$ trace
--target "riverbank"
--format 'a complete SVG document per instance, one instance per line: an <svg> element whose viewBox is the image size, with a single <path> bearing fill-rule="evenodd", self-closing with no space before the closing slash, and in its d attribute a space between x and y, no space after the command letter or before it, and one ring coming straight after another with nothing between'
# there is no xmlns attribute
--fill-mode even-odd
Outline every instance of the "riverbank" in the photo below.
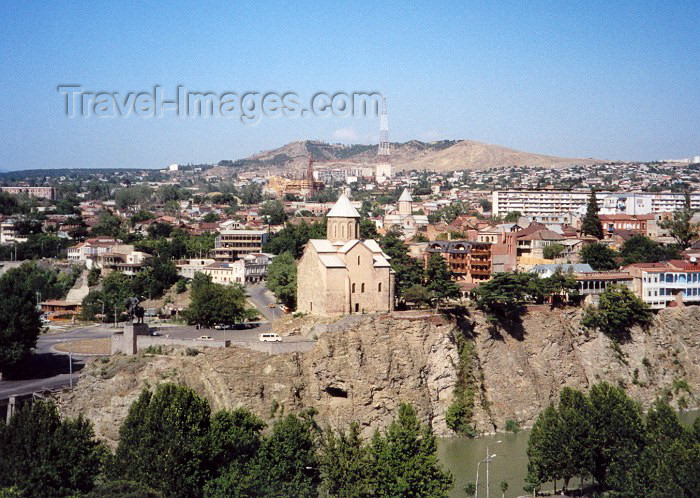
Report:
<svg viewBox="0 0 700 498"><path fill-rule="evenodd" d="M505 496L509 498L527 495L523 489L527 472L527 458L526 451L530 430L522 430L517 433L500 433L471 439L458 437L442 438L438 439L438 456L442 464L453 473L455 484L449 496L455 498L464 498L464 488L468 482L476 482L477 462L484 460L488 453L497 455L489 465L489 479L491 496L500 497L501 493L499 485L504 480L508 482L509 486ZM479 497L486 497L486 469L483 463L479 467ZM679 417L684 424L691 425L700 414L700 410L692 410L679 413ZM544 487L543 490L551 490L551 487Z"/></svg>

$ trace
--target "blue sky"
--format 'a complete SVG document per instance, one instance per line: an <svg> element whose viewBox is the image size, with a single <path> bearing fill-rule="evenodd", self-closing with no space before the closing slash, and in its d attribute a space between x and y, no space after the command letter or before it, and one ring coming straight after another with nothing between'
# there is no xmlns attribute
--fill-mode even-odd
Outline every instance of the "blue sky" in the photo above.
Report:
<svg viewBox="0 0 700 498"><path fill-rule="evenodd" d="M700 2L389 2L336 2L208 3L172 2L158 7L155 3L3 2L0 15L0 169L87 167L162 167L170 163L207 162L244 157L252 153L302 139L366 143L378 140L377 118L264 118L254 127L229 118L179 118L172 113L160 118L66 118L64 97L56 91L59 84L80 84L86 91L139 92L160 84L169 99L179 84L190 90L221 92L296 92L303 100L318 92L381 91L388 99L391 140L472 139L534 152L566 156L648 160L700 155Z"/></svg>

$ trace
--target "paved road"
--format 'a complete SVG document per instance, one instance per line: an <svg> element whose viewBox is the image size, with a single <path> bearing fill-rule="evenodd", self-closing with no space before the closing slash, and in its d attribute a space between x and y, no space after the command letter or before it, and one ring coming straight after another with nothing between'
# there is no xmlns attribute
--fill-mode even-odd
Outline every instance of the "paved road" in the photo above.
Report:
<svg viewBox="0 0 700 498"><path fill-rule="evenodd" d="M275 304L276 302L275 296L266 288L264 283L259 283L245 287L250 299L250 300L267 320L273 321L279 318L283 313L278 304L273 308L268 307L271 304Z"/></svg>
<svg viewBox="0 0 700 498"><path fill-rule="evenodd" d="M52 331L41 335L38 339L34 355L25 367L20 378L0 381L0 400L13 395L23 395L42 390L56 388L70 385L71 374L70 355L53 349L56 344L66 341L85 339L93 339L110 337L114 329L110 329L103 326L88 326L62 331ZM73 382L77 382L78 373L84 366L87 355L72 354L72 360Z"/></svg>
<svg viewBox="0 0 700 498"><path fill-rule="evenodd" d="M39 337L33 358L29 362L20 378L0 381L0 400L13 395L23 395L42 390L69 386L71 377L69 353L54 350L54 346L61 342L85 339L109 338L115 331L112 325L94 325L62 331L49 332ZM233 330L199 329L194 326L182 326L162 325L155 323L150 323L151 330L164 336L183 339L195 339L203 335L222 340L229 340L234 344L259 343L258 334L272 330L271 322L253 322L238 325ZM77 383L78 373L84 366L89 355L72 354L73 383ZM308 342L308 339L298 336L282 338L284 343ZM118 324L117 330L121 329L122 324Z"/></svg>

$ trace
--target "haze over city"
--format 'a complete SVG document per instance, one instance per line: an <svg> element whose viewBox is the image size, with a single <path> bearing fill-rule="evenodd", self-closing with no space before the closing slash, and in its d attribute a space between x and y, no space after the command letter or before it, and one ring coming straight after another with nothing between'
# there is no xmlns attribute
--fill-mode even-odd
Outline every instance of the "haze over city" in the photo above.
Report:
<svg viewBox="0 0 700 498"><path fill-rule="evenodd" d="M115 167L159 168L171 163L215 163L223 159L238 159L297 140L368 144L378 142L378 117L268 118L251 127L236 119L165 116L161 118L68 118L58 86L72 84L93 92L150 92L158 84L170 99L179 84L201 92L294 92L306 99L318 92L380 92L387 97L392 141L470 139L540 154L615 160L650 160L693 157L700 152L700 38L697 34L698 2L638 2L626 4L599 1L583 3L431 3L361 2L331 7L322 2L251 4L202 3L194 9L177 2L162 6L153 5L67 2L44 4L30 2L6 4L0 17L0 107L0 169Z"/></svg>

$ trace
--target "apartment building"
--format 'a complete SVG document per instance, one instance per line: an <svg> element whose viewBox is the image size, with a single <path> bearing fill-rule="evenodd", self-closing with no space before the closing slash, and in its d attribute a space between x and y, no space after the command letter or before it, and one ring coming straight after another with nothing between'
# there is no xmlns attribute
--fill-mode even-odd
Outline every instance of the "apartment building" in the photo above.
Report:
<svg viewBox="0 0 700 498"><path fill-rule="evenodd" d="M247 254L257 253L261 253L263 247L267 242L269 238L269 234L267 230L247 230L233 229L231 230L222 230L215 240L215 247L212 251L212 255L215 260L219 262L229 262L234 261Z"/></svg>
<svg viewBox="0 0 700 498"><path fill-rule="evenodd" d="M0 244L11 244L15 243L26 242L27 238L19 235L16 226L16 220L11 218L1 220L0 225Z"/></svg>
<svg viewBox="0 0 700 498"><path fill-rule="evenodd" d="M491 243L460 240L454 241L436 241L428 243L424 252L424 264L426 265L431 254L438 253L444 257L448 265L456 280L471 283L486 281L490 279L492 274L492 262Z"/></svg>
<svg viewBox="0 0 700 498"><path fill-rule="evenodd" d="M589 190L566 191L560 190L500 190L492 192L492 211L495 216L500 216L516 210L525 216L537 216L567 213L584 213L590 194ZM633 215L669 212L683 208L685 200L685 194L677 192L641 193L608 192L602 191L596 193L598 203L601 213L608 214L620 213ZM700 192L693 192L691 196L691 208L700 209Z"/></svg>
<svg viewBox="0 0 700 498"><path fill-rule="evenodd" d="M6 187L0 187L0 191L13 195L24 194L34 197L52 200L56 200L56 189L53 187L41 187L19 186L10 186Z"/></svg>

